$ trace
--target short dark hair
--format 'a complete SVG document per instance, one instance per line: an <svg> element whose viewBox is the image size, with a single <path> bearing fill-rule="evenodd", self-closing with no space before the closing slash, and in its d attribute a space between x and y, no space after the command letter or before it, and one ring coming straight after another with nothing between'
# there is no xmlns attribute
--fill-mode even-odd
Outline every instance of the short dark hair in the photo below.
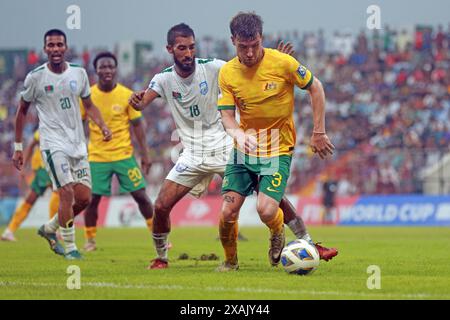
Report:
<svg viewBox="0 0 450 320"><path fill-rule="evenodd" d="M64 43L67 44L67 39L66 35L62 30L58 29L51 29L47 31L44 36L44 46L46 43L46 38L49 36L63 36L64 38Z"/></svg>
<svg viewBox="0 0 450 320"><path fill-rule="evenodd" d="M230 30L233 37L239 37L239 38L251 40L256 38L258 34L262 36L263 30L263 22L261 17L254 12L240 12L235 16L233 17L230 23Z"/></svg>
<svg viewBox="0 0 450 320"><path fill-rule="evenodd" d="M116 68L118 66L118 62L116 56L112 53L108 51L104 51L97 54L93 61L94 70L95 68L96 70L98 61L102 58L110 58L114 60Z"/></svg>
<svg viewBox="0 0 450 320"><path fill-rule="evenodd" d="M170 45L174 45L176 37L180 36L184 37L188 37L192 36L195 40L195 35L193 30L186 24L185 23L181 23L177 25L176 25L171 28L170 29L167 34L167 44Z"/></svg>

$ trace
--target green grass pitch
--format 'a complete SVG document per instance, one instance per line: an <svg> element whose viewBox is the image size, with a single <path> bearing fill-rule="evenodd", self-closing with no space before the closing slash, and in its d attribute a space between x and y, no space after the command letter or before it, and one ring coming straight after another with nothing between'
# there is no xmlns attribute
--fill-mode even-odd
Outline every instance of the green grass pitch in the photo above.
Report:
<svg viewBox="0 0 450 320"><path fill-rule="evenodd" d="M426 228L368 227L316 227L309 230L315 241L323 241L323 245L339 247L339 255L330 262L322 261L316 272L308 276L288 275L281 266L275 268L271 267L267 258L268 242L268 230L264 228L242 228L242 232L249 238L249 242L239 242L240 271L225 274L214 272L220 261L204 261L200 259L201 255L214 253L222 259L223 255L220 243L216 240L217 228L198 227L194 228L173 228L170 239L174 246L170 251L170 268L166 270L146 270L149 261L155 255L150 235L146 229L99 229L97 241L99 249L95 252L84 254L84 261L69 262L51 252L45 240L37 236L34 229L19 230L16 235L19 241L15 243L0 243L0 299L161 299L165 300L180 299L192 300L211 299L260 299L265 300L288 299L450 299L450 229L445 227ZM81 290L71 290L67 288L68 273L67 268L71 265L79 266L81 276ZM380 289L369 289L367 283L373 283L368 267L373 265L378 266L381 272ZM82 230L77 230L78 246L82 247ZM190 257L186 260L178 259L183 252ZM287 230L287 240L292 240L294 235Z"/></svg>

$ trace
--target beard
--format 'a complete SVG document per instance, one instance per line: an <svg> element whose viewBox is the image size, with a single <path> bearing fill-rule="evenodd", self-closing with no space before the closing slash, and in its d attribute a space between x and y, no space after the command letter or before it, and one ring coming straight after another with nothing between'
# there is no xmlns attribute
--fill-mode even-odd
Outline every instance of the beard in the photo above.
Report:
<svg viewBox="0 0 450 320"><path fill-rule="evenodd" d="M174 61L175 63L182 71L186 72L190 72L194 71L195 67L195 57L193 57L192 61L186 62L182 62L175 58L174 56Z"/></svg>

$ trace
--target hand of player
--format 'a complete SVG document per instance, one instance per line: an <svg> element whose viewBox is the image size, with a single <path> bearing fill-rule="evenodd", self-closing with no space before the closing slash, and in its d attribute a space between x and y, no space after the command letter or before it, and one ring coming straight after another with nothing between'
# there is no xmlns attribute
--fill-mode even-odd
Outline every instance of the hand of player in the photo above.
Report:
<svg viewBox="0 0 450 320"><path fill-rule="evenodd" d="M335 148L328 137L325 133L313 133L311 139L310 144L311 150L319 155L321 159L325 159L328 154L332 155Z"/></svg>
<svg viewBox="0 0 450 320"><path fill-rule="evenodd" d="M247 152L251 151L255 151L257 147L258 143L257 144L257 139L255 136L249 135L246 134L245 147L245 151Z"/></svg>
<svg viewBox="0 0 450 320"><path fill-rule="evenodd" d="M144 153L146 154L141 155L141 168L145 176L149 174L149 171L152 165L152 162L148 154L149 153Z"/></svg>
<svg viewBox="0 0 450 320"><path fill-rule="evenodd" d="M22 170L23 166L23 152L21 151L15 151L13 155L13 156L12 160L15 167L20 171Z"/></svg>
<svg viewBox="0 0 450 320"><path fill-rule="evenodd" d="M255 150L258 144L255 136L247 134L242 131L241 131L237 134L236 139L237 143L241 150L242 148L246 154L247 153Z"/></svg>
<svg viewBox="0 0 450 320"><path fill-rule="evenodd" d="M283 53L285 53L292 56L295 52L294 48L293 50L293 45L289 42L284 43L283 39L282 41L281 39L280 42L278 44L277 50Z"/></svg>
<svg viewBox="0 0 450 320"><path fill-rule="evenodd" d="M140 90L142 91L135 92L132 94L129 100L129 104L135 109L139 111L141 106L140 105L142 101L145 94L145 90Z"/></svg>
<svg viewBox="0 0 450 320"><path fill-rule="evenodd" d="M112 133L110 129L106 126L106 125L101 128L101 129L103 136L103 141L110 141L112 138Z"/></svg>

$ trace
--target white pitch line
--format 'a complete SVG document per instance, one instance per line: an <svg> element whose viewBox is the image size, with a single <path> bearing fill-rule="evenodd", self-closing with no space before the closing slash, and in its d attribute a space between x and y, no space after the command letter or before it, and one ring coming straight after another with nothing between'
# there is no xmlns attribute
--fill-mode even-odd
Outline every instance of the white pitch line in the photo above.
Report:
<svg viewBox="0 0 450 320"><path fill-rule="evenodd" d="M242 287L231 288L221 287L193 287L177 285L143 285L121 284L102 282L82 282L81 287L107 288L120 289L146 289L157 290L180 291L199 291L247 293L271 293L285 295L302 295L321 296L325 295L330 296L351 296L373 298L396 298L411 299L438 298L449 299L450 295L441 295L425 293L410 294L382 293L369 293L353 292L302 290L284 290L260 288ZM0 282L0 287L24 287L28 286L35 287L60 287L65 288L64 284L51 283L19 282L5 282Z"/></svg>

